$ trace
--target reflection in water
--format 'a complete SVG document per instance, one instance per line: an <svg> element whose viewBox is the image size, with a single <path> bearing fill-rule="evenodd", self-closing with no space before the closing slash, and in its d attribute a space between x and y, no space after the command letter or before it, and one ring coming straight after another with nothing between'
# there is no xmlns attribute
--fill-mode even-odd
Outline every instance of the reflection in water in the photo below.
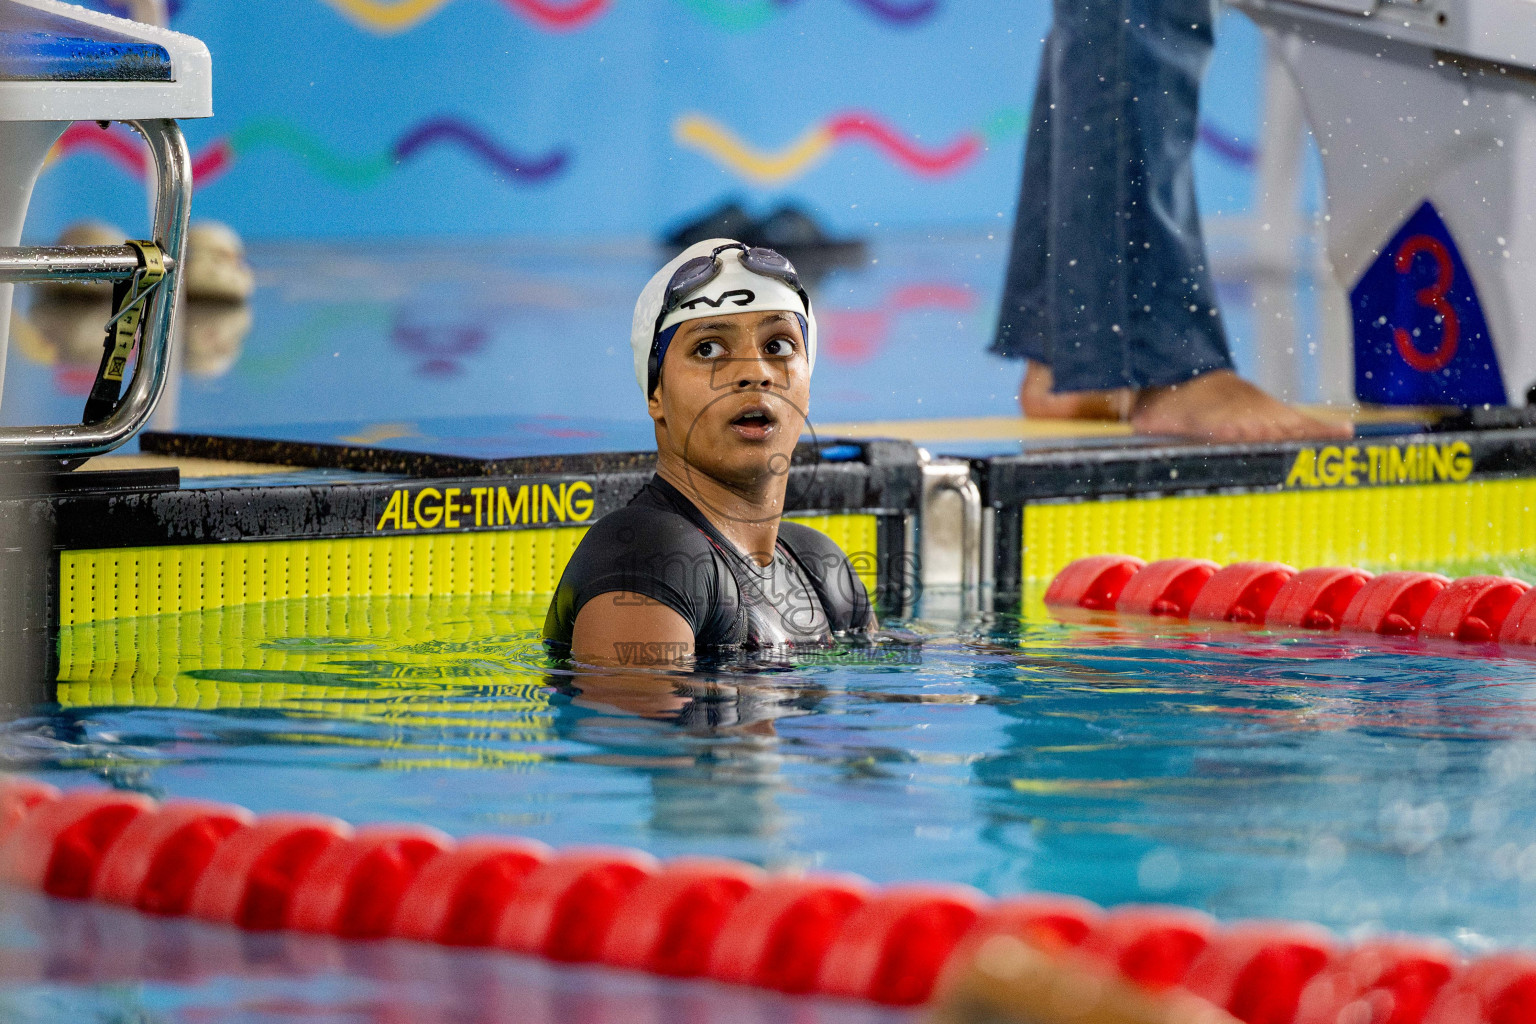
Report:
<svg viewBox="0 0 1536 1024"><path fill-rule="evenodd" d="M426 376L450 376L464 371L463 359L481 353L490 343L492 331L486 324L474 321L439 324L411 322L402 314L397 316L390 333L391 342L398 348L410 354L419 361L415 373Z"/></svg>
<svg viewBox="0 0 1536 1024"><path fill-rule="evenodd" d="M184 302L174 345L173 376L183 370L196 378L213 381L226 375L239 360L255 319L249 301L254 291L254 274L246 260L242 239L227 225L203 220L190 226L184 271ZM89 393L102 356L106 324L112 313L112 283L104 281L53 281L32 285L25 314L13 308L10 334L23 356L33 363L53 368L55 390L63 396L82 397ZM57 244L69 246L122 246L125 233L112 225L86 221L68 227ZM174 426L177 383L170 383L166 407L155 421L158 427Z"/></svg>
<svg viewBox="0 0 1536 1024"><path fill-rule="evenodd" d="M748 675L576 671L550 662L538 637L544 600L491 597L303 600L85 624L62 631L56 703L26 708L0 734L3 761L68 786L95 776L157 794L237 801L259 811L314 810L356 821L426 822L456 835L511 832L553 843L633 844L659 855L729 855L774 868L810 866L859 872L881 882L926 879L971 883L997 894L1041 888L1109 903L1157 899L1195 906L1223 917L1301 917L1342 929L1398 929L1439 935L1466 945L1536 943L1529 905L1536 897L1536 661L1399 640L1297 637L1176 626L1144 631L1002 619L964 626L917 620L907 625L926 637L920 662L852 657Z"/></svg>
<svg viewBox="0 0 1536 1024"><path fill-rule="evenodd" d="M331 1020L365 1024L572 1024L665 1024L679 1020L705 1024L767 1024L792 1020L804 1024L889 1024L914 1020L917 1015L856 1004L788 997L703 982L685 982L601 969L560 966L501 953L458 950L400 941L347 942L296 933L249 933L187 919L161 919L109 906L53 899L18 890L0 889L0 1018L10 1022L100 1021Z"/></svg>
<svg viewBox="0 0 1536 1024"><path fill-rule="evenodd" d="M774 798L783 787L774 724L814 713L827 690L815 681L701 674L571 671L548 661L533 625L543 617L543 600L382 598L339 601L297 601L91 623L62 631L56 701L13 723L0 745L9 765L76 783L85 772L157 796L194 794L201 777L225 798L267 810L308 804L324 792L340 799L330 809L359 822L389 816L439 821L454 831L512 831L556 837L565 817L597 812L598 840L640 842L635 826L692 847L703 834L727 843L770 842L786 821ZM398 943L351 944L291 936L250 935L188 921L159 921L115 910L4 892L0 901L0 1017L21 1020L104 1012L127 1016L156 1009L153 998L113 990L122 981L158 983L189 1018L258 1012L276 998L294 1015L362 1020L671 1021L895 1021L911 1017L865 1007L794 1000L701 984L683 984ZM487 783L458 802L442 791L469 775ZM636 802L650 809L629 827L605 815L603 803L625 815ZM597 781L559 778L572 771L602 773ZM351 804L362 790L374 790L366 810ZM436 816L452 806L459 827ZM297 769L307 782L279 781Z"/></svg>
<svg viewBox="0 0 1536 1024"><path fill-rule="evenodd" d="M1315 920L1342 930L1396 928L1437 934L1472 945L1536 940L1528 923L1514 924L1504 907L1529 904L1536 889L1536 873L1522 873L1515 860L1533 845L1531 776L1536 775L1536 665L1408 641L1336 637L1279 637L1185 628L1159 634L1095 631L1070 659L1020 668L1039 704L1004 705L1006 742L977 766L977 780L990 788L988 840L1028 865L1029 881L1042 888L1086 892L1103 902L1155 899L1200 906L1224 917L1283 916Z"/></svg>
<svg viewBox="0 0 1536 1024"><path fill-rule="evenodd" d="M23 354L34 362L86 369L93 373L101 358L105 324L111 315L110 295L74 295L57 292L41 292L32 303L17 335Z"/></svg>
<svg viewBox="0 0 1536 1024"><path fill-rule="evenodd" d="M11 335L22 355L30 361L54 368L55 386L62 394L84 396L89 392L102 356L105 325L111 315L110 296L39 290L25 314L12 310ZM176 344L184 370L194 377L211 380L225 376L238 363L253 323L253 311L247 303L216 300L197 300L184 303Z"/></svg>
<svg viewBox="0 0 1536 1024"><path fill-rule="evenodd" d="M445 408L466 416L565 416L577 421L620 416L649 427L626 364L625 343L635 295L658 264L652 245L602 239L475 242L453 239L380 246L377 241L264 242L250 253L261 285L250 294L253 322L241 358L211 385L194 380L181 393L175 423L180 429L226 433L256 426L325 420L410 420L443 416ZM1008 235L964 234L935 238L925 234L883 236L871 242L867 258L830 270L814 292L819 314L826 319L826 366L818 365L818 418L829 423L902 417L1016 413L1017 366L986 353ZM7 422L63 422L76 414L74 395L18 359L5 405ZM240 264L193 261L208 294L231 295L217 269ZM936 341L944 349L945 375L912 371L930 364ZM71 365L38 346L49 377L67 376L56 367ZM968 379L975 386L956 390L946 381ZM807 277L818 268L791 256ZM189 302L202 300L189 281Z"/></svg>
<svg viewBox="0 0 1536 1024"><path fill-rule="evenodd" d="M183 353L183 367L192 376L204 379L217 379L228 373L239 359L253 323L253 314L250 306L242 302L205 300L188 302L183 310L186 320Z"/></svg>
<svg viewBox="0 0 1536 1024"><path fill-rule="evenodd" d="M824 316L827 354L835 361L848 364L864 364L880 356L890 338L895 320L900 315L928 310L938 310L961 314L971 313L976 305L976 295L970 288L942 281L908 284L890 290L878 305L865 309L828 309Z"/></svg>
<svg viewBox="0 0 1536 1024"><path fill-rule="evenodd" d="M786 717L811 713L822 691L817 686L777 685L769 679L692 677L679 673L647 673L613 670L587 670L580 673L550 673L549 684L570 701L572 737L615 749L571 758L584 763L625 767L647 775L652 799L648 826L652 831L685 837L703 834L746 837L766 836L780 829L783 816L774 799L779 785L775 721ZM633 752L631 715L658 723L657 740L669 744L673 732L685 737L688 753L650 754Z"/></svg>
<svg viewBox="0 0 1536 1024"><path fill-rule="evenodd" d="M543 622L543 600L381 598L276 602L199 613L114 620L65 629L61 637L57 714L12 737L12 754L21 747L78 765L90 763L123 784L152 785L129 765L152 752L93 741L87 723L104 707L213 712L214 743L230 749L259 742L311 749L323 760L327 748L344 743L354 764L371 748L374 767L388 771L422 771L477 767L534 770L554 761L603 766L646 779L651 791L651 828L679 835L762 836L780 828L775 721L812 713L827 691L818 683L792 677L573 670L548 660L534 624Z"/></svg>

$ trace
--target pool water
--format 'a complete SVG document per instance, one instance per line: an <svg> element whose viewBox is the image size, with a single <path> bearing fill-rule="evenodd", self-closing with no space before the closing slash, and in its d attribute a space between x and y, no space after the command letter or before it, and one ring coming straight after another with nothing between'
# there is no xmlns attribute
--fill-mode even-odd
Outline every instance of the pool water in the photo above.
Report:
<svg viewBox="0 0 1536 1024"><path fill-rule="evenodd" d="M1225 921L1267 916L1315 921L1348 935L1395 929L1445 938L1470 951L1536 942L1536 654L1393 639L1279 634L1174 624L1070 625L1037 613L964 621L917 618L899 625L924 638L919 648L894 643L753 675L576 674L549 661L538 638L543 598L302 600L89 624L63 630L56 704L17 709L0 731L0 764L64 786L106 782L158 796L214 798L265 811L315 811L357 822L427 823L456 836L506 832L552 843L626 844L663 856L712 853L771 867L853 871L880 882L936 880L969 884L995 895L1038 890L1076 894L1107 905L1154 900L1203 909ZM0 953L27 928L0 926ZM327 983L366 976L343 970Z"/></svg>
<svg viewBox="0 0 1536 1024"><path fill-rule="evenodd" d="M411 428L418 420L452 416L620 418L651 437L627 345L635 295L669 253L638 239L521 239L490 241L421 238L406 245L374 239L322 242L254 241L248 254L258 285L249 305L191 302L178 344L183 355L151 422L152 429L226 433L279 424L357 420ZM1020 364L989 354L1010 238L1005 230L958 230L951 232L879 232L871 239L866 260L817 271L801 260L821 323L813 421L817 426L855 421L1016 414ZM16 341L0 394L0 425L77 422L98 359L105 306L51 302L35 288L18 289ZM1239 368L1251 375L1260 365L1254 340L1258 306L1248 250L1234 224L1207 223L1215 280ZM1286 378L1310 382L1292 397L1313 402L1323 395L1317 345L1299 339ZM1300 293L1302 333L1311 339L1317 317L1312 264L1304 258L1286 272ZM932 372L939 352L945 373Z"/></svg>
<svg viewBox="0 0 1536 1024"><path fill-rule="evenodd" d="M358 943L298 934L248 934L187 919L158 920L110 906L66 901L6 890L0 913L0 1019L10 1024L125 1024L270 1022L416 1024L675 1024L916 1024L917 1014L855 1003L790 997L704 982L684 982L590 967L558 965L491 952L450 949L400 941Z"/></svg>

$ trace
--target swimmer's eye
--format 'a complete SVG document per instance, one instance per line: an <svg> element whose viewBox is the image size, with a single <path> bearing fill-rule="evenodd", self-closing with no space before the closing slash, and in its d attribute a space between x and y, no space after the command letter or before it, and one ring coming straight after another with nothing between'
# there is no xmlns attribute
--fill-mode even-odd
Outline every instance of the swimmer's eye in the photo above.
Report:
<svg viewBox="0 0 1536 1024"><path fill-rule="evenodd" d="M724 353L724 348L719 342L706 340L698 344L693 353L701 358L710 359L716 358Z"/></svg>
<svg viewBox="0 0 1536 1024"><path fill-rule="evenodd" d="M795 350L795 344L794 340L786 337L772 338L764 345L764 353L771 356L791 356Z"/></svg>

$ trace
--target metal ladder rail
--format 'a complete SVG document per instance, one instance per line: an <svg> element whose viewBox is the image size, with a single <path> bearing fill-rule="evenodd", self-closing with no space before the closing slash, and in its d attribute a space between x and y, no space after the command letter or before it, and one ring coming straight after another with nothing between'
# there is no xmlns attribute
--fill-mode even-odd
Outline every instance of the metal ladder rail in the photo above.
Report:
<svg viewBox="0 0 1536 1024"><path fill-rule="evenodd" d="M166 276L150 297L134 373L119 404L107 418L95 424L0 427L0 459L81 458L104 454L124 444L147 422L166 385L181 282L181 273L193 186L189 152L177 121L170 119L125 121L148 142L156 177L153 239L165 254ZM128 280L139 267L136 250L126 245L101 247L0 247L0 283L101 280L114 281Z"/></svg>
<svg viewBox="0 0 1536 1024"><path fill-rule="evenodd" d="M922 472L921 507L918 523L920 582L920 592L959 584L959 613L963 618L974 615L981 609L983 574L982 560L984 519L980 492L967 459L934 458L924 449L918 449ZM958 499L957 517L945 523L939 509L939 497L950 493ZM935 563L941 554L945 562L957 562L958 579L943 576Z"/></svg>

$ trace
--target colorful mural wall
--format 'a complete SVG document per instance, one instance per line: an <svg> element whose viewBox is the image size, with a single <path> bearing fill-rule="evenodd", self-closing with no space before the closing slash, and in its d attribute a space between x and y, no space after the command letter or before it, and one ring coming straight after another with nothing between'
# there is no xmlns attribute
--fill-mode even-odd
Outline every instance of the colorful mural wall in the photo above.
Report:
<svg viewBox="0 0 1536 1024"><path fill-rule="evenodd" d="M269 0L241 5L214 0L171 0L172 26L205 39L214 55L216 118L187 126L196 161L198 215L227 221L252 238L455 235L651 236L727 198L739 198L756 214L789 200L803 205L835 232L866 235L884 228L997 226L1012 219L1025 119L1050 6L1043 0ZM86 124L70 128L40 183L27 231L41 241L80 216L106 217L130 229L145 216L138 187L143 158L129 132ZM1199 170L1203 205L1214 211L1245 207L1256 125L1259 36L1240 16L1226 15L1207 99ZM121 0L91 0L93 6L124 14Z"/></svg>

